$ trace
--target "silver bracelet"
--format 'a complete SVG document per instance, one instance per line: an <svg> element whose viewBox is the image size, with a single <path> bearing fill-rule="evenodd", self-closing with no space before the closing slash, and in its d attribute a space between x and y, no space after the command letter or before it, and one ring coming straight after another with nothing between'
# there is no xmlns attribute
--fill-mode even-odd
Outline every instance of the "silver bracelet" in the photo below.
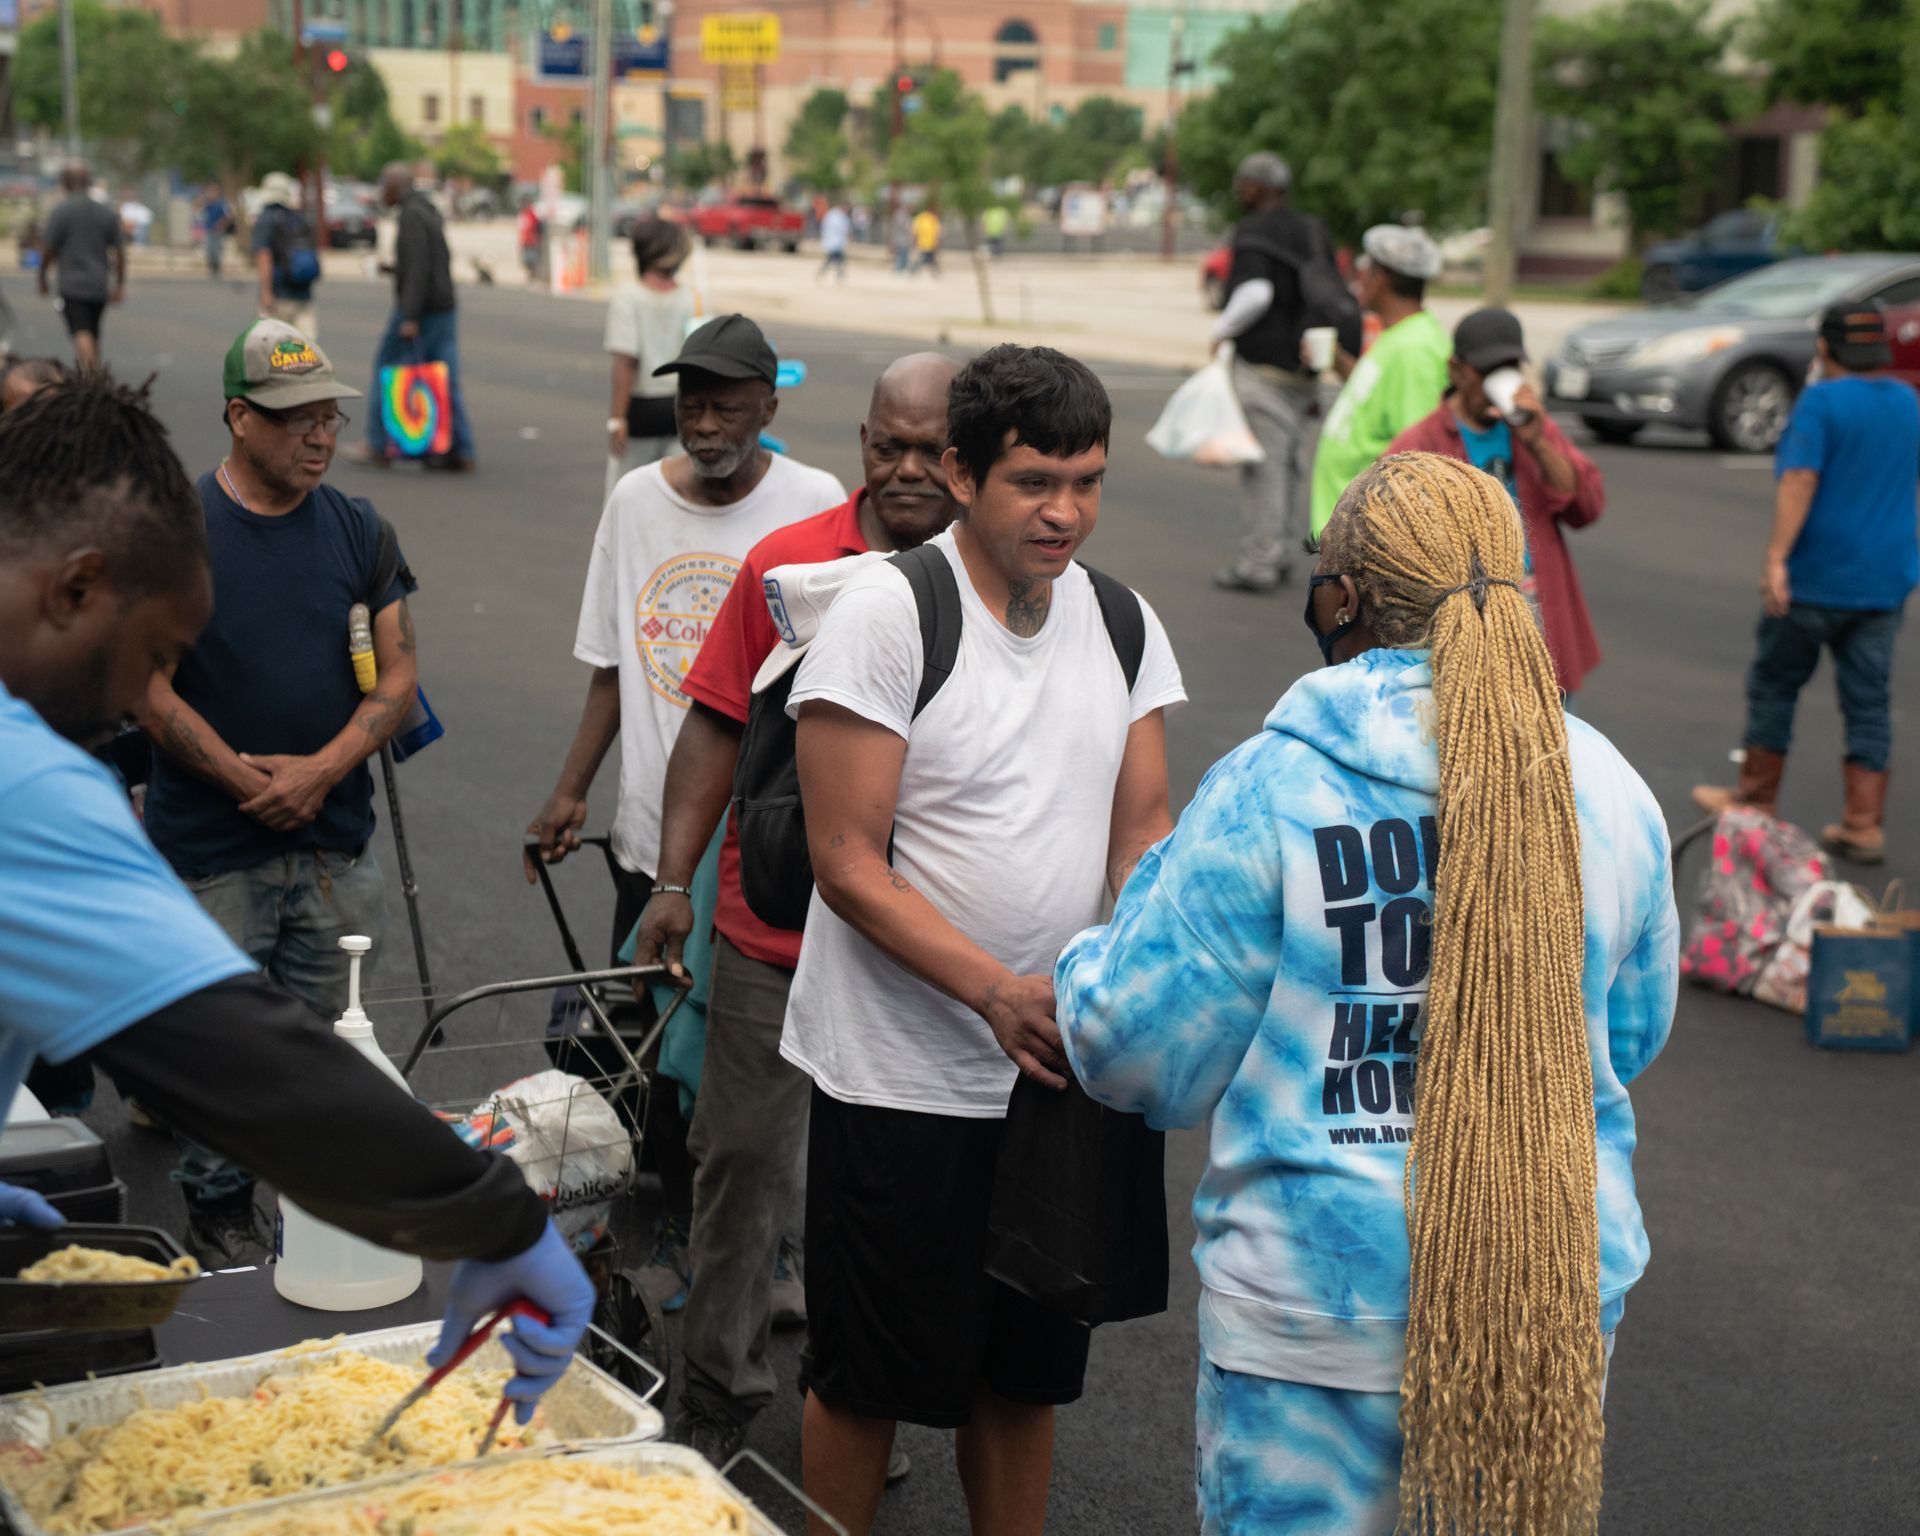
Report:
<svg viewBox="0 0 1920 1536"><path fill-rule="evenodd" d="M652 887L651 895L674 894L684 896L690 899L693 893L690 887L682 885L668 884L657 884Z"/></svg>

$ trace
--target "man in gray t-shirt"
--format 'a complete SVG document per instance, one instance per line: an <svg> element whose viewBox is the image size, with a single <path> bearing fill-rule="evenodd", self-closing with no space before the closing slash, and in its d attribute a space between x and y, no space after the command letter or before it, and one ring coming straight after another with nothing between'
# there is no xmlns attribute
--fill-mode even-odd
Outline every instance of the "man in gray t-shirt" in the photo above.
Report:
<svg viewBox="0 0 1920 1536"><path fill-rule="evenodd" d="M121 223L114 209L89 197L90 173L86 164L75 162L62 171L62 185L68 196L50 214L42 243L43 258L37 283L43 296L50 291L49 268L59 266L58 293L62 312L73 341L76 365L85 369L98 363L100 326L105 306L125 298L125 246Z"/></svg>

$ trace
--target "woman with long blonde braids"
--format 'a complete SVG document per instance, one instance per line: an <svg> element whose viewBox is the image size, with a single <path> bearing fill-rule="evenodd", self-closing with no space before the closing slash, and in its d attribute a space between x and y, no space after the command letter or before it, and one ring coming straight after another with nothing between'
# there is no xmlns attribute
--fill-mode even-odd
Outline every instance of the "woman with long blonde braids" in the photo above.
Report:
<svg viewBox="0 0 1920 1536"><path fill-rule="evenodd" d="M1172 835L1140 861L1107 927L1081 935L1063 954L1056 976L1060 1027L1076 1074L1092 1096L1168 1128L1212 1120L1208 1166L1193 1204L1201 1281L1197 1493L1206 1536L1575 1536L1598 1529L1605 1366L1627 1293L1648 1259L1630 1163L1636 1134L1626 1086L1663 1046L1674 1010L1677 932L1665 825L1646 785L1601 735L1564 714L1550 657L1521 589L1523 534L1505 488L1462 462L1415 453L1385 459L1351 485L1327 528L1306 614L1327 664L1290 688L1257 735L1213 768Z"/></svg>

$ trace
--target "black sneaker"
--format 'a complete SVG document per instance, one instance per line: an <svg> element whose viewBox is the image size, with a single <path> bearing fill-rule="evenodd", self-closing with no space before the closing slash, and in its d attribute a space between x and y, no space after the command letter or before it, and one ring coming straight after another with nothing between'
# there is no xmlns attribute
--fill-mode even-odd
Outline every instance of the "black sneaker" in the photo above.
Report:
<svg viewBox="0 0 1920 1536"><path fill-rule="evenodd" d="M717 1468L725 1466L744 1446L746 1438L745 1426L691 1398L682 1398L675 1428L674 1440L694 1451Z"/></svg>
<svg viewBox="0 0 1920 1536"><path fill-rule="evenodd" d="M263 1265L270 1259L273 1247L270 1231L250 1192L243 1196L220 1201L188 1201L188 1223L187 1246L205 1270L214 1270Z"/></svg>

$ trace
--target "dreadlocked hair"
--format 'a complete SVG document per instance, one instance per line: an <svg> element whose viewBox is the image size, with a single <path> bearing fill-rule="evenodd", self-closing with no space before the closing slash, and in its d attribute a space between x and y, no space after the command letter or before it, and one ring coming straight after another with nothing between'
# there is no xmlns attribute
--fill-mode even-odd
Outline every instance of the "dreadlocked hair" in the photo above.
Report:
<svg viewBox="0 0 1920 1536"><path fill-rule="evenodd" d="M199 497L150 406L148 388L122 386L103 370L90 369L69 374L0 417L0 560L63 554L90 546L105 554L114 586L129 599L169 589L205 561L204 519Z"/></svg>
<svg viewBox="0 0 1920 1536"><path fill-rule="evenodd" d="M1575 1536L1597 1530L1601 1489L1603 1344L1600 1327L1595 1106L1582 985L1585 928L1579 838L1564 719L1554 667L1520 583L1524 554L1523 529L1506 489L1463 462L1419 452L1386 458L1347 489L1327 530L1328 568L1351 574L1372 629L1388 647L1430 647L1439 774L1435 930L1407 1180L1411 1291L1399 1419L1404 1438L1399 1530L1409 1536Z"/></svg>

